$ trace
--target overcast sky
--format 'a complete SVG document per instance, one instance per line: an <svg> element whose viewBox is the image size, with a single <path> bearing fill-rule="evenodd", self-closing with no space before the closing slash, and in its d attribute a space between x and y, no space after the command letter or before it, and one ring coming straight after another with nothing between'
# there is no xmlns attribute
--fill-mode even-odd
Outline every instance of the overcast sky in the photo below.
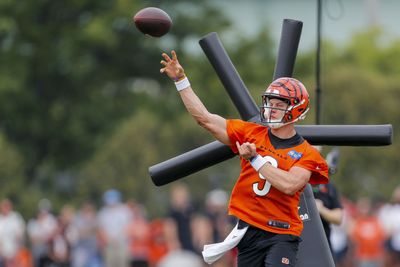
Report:
<svg viewBox="0 0 400 267"><path fill-rule="evenodd" d="M270 26L274 38L278 42L280 38L283 19L287 18L303 21L303 27L299 50L306 50L315 48L316 42L317 20L317 0L219 0L214 2L221 6L226 14L235 22L232 32L233 36L238 33L245 35L253 35L264 25ZM322 37L335 40L340 43L344 43L356 32L365 29L373 24L383 26L385 30L387 39L400 38L400 0L322 0Z"/></svg>

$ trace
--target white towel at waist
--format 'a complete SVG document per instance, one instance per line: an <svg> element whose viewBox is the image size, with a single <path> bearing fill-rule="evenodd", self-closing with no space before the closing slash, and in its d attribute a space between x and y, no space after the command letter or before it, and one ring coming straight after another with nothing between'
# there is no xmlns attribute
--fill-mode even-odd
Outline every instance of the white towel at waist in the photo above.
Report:
<svg viewBox="0 0 400 267"><path fill-rule="evenodd" d="M245 234L248 228L248 226L245 227L241 229L238 229L238 222L236 225L230 233L225 239L223 242L205 245L202 252L203 257L205 262L209 264L213 263L223 256L226 252L237 246L237 245L243 237Z"/></svg>

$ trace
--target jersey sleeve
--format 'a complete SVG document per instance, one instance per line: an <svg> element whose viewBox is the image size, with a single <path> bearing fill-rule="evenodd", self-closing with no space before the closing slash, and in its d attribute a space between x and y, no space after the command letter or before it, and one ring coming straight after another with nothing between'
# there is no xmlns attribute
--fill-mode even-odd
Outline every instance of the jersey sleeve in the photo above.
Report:
<svg viewBox="0 0 400 267"><path fill-rule="evenodd" d="M296 166L304 168L312 172L309 182L311 184L325 184L329 182L328 166L325 160L317 150L313 149L309 149L303 156L295 165Z"/></svg>

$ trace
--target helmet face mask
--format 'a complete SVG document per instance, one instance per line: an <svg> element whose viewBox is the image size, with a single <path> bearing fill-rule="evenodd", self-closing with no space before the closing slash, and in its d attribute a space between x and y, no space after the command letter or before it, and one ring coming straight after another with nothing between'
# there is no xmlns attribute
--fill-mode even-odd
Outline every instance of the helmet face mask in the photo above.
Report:
<svg viewBox="0 0 400 267"><path fill-rule="evenodd" d="M285 114L288 110L289 104L285 99L274 98L263 95L263 106L261 106L261 120L262 122L267 124L272 128L278 128L282 126L283 126ZM276 99L274 100L271 99Z"/></svg>
<svg viewBox="0 0 400 267"><path fill-rule="evenodd" d="M293 78L279 78L270 84L266 91L262 96L262 105L260 108L260 112L261 122L272 128L279 128L285 125L304 119L309 107L309 98L307 90L301 82ZM271 101L274 99L278 99L279 100Z"/></svg>

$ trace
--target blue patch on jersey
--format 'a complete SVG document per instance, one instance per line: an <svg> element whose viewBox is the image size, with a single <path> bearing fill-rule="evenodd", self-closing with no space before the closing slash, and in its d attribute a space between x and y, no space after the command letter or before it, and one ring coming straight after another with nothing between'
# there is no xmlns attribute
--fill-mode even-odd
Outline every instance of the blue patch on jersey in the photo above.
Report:
<svg viewBox="0 0 400 267"><path fill-rule="evenodd" d="M302 157L302 153L294 151L295 150L292 150L288 152L288 156L292 157L294 159L298 160Z"/></svg>

